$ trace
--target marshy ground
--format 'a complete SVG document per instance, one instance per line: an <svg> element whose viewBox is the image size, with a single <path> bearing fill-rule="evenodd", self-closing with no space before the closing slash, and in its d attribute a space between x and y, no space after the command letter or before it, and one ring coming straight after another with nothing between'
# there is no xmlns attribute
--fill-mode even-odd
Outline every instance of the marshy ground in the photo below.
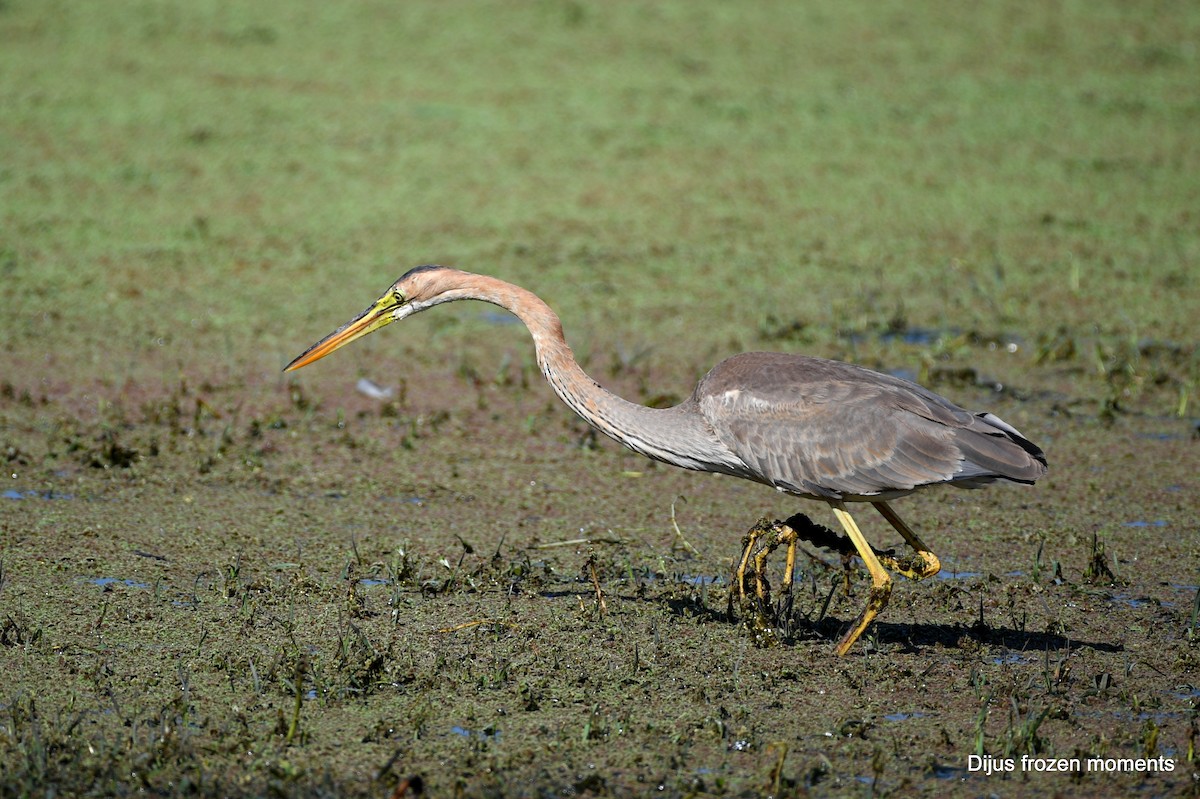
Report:
<svg viewBox="0 0 1200 799"><path fill-rule="evenodd" d="M432 796L1193 795L1198 791L1200 540L1196 478L1200 219L1196 11L1182 3L1145 13L1127 6L846 9L675 3L649 5L133 4L117 9L0 3L0 306L6 337L0 356L0 795L388 796L414 776ZM969 408L994 411L1046 449L1052 471L1037 487L926 491L896 505L944 562L937 579L897 583L889 608L845 659L832 644L860 608L869 582L854 570L848 597L838 556L811 548L799 565L792 614L771 645L726 614L731 564L755 520L803 513L831 525L827 510L745 482L658 466L590 433L542 384L525 331L490 305L441 307L286 378L278 369L416 263L431 261L492 273L534 289L559 311L580 361L606 387L646 404L679 401L712 363L742 349L775 349L841 358L917 379ZM869 511L860 518L877 547L902 543ZM1078 760L1078 771L1035 772L1021 758Z"/></svg>

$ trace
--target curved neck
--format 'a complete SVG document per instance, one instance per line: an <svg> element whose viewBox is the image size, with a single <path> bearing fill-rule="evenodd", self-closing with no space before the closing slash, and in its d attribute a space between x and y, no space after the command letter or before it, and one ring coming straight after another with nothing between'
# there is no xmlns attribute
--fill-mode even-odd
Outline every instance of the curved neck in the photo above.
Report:
<svg viewBox="0 0 1200 799"><path fill-rule="evenodd" d="M474 274L471 290L450 290L438 300L476 299L497 305L515 314L524 324L533 337L538 365L551 387L561 400L593 427L631 449L654 459L691 469L727 471L722 462L713 462L714 452L724 449L690 399L673 408L655 409L630 402L603 388L580 367L564 337L560 319L550 307L532 292L498 279Z"/></svg>

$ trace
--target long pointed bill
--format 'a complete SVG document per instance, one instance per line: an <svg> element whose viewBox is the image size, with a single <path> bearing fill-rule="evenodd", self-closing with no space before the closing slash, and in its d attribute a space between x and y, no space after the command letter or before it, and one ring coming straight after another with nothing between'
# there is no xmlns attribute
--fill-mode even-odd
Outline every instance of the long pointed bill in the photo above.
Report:
<svg viewBox="0 0 1200 799"><path fill-rule="evenodd" d="M398 291L389 291L358 317L327 336L316 343L286 366L284 372L298 369L322 358L343 346L376 330L396 320L395 310L404 305L405 299Z"/></svg>

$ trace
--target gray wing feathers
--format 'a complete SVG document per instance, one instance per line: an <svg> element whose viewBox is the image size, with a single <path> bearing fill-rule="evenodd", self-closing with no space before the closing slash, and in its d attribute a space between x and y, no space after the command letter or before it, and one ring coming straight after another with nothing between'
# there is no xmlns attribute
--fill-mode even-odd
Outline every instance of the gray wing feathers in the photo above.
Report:
<svg viewBox="0 0 1200 799"><path fill-rule="evenodd" d="M967 478L981 476L1001 477L1018 482L1032 483L1047 472L1046 461L1043 452L1026 439L1014 428L990 413L976 414L970 427L960 430L955 441L963 457L962 477Z"/></svg>
<svg viewBox="0 0 1200 799"><path fill-rule="evenodd" d="M697 387L695 399L715 433L752 471L750 476L789 491L821 497L865 496L911 489L933 483L958 481L971 486L999 478L1031 482L1045 472L1045 456L1014 429L991 414L972 414L916 384L847 364L792 355L749 353L721 362Z"/></svg>

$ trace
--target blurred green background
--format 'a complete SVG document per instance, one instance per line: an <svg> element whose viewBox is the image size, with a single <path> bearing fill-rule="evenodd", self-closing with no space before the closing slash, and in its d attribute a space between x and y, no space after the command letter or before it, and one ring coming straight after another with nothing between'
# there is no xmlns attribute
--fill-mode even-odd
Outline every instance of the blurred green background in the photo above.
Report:
<svg viewBox="0 0 1200 799"><path fill-rule="evenodd" d="M1092 339L1194 343L1200 225L1200 14L1191 3L590 3L556 0L523 3L7 2L0 7L0 311L6 321L0 372L36 376L50 395L78 395L128 383L173 385L181 370L211 383L272 380L285 361L361 308L409 266L432 261L495 274L536 290L561 312L570 341L583 352L645 348L670 379L689 380L719 357L747 348L795 348L850 358L844 334L893 326L1017 337L1027 343L1090 351ZM468 307L427 328L362 344L355 365L376 348L479 347L479 310ZM1166 410L1188 392L1186 374L1163 401ZM802 334L771 337L773 326Z"/></svg>

